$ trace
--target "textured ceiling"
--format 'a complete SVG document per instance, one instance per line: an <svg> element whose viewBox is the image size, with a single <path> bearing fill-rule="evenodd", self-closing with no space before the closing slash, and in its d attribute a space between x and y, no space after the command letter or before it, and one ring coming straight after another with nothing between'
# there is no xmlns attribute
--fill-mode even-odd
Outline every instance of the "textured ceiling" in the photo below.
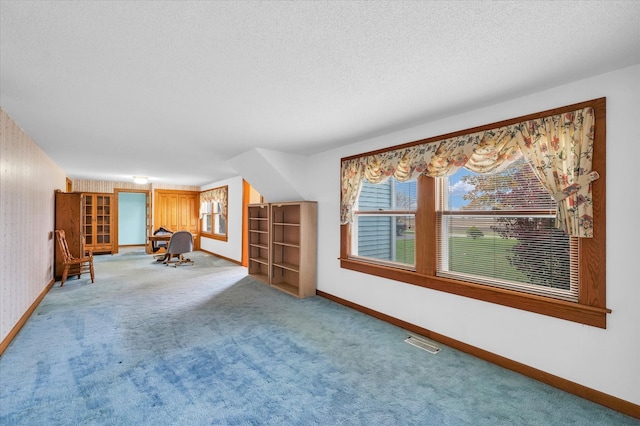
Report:
<svg viewBox="0 0 640 426"><path fill-rule="evenodd" d="M297 154L311 154L467 110L513 98L592 75L640 63L640 1L437 1L407 2L309 1L305 2L107 1L0 1L0 106L30 135L43 150L73 178L129 181L132 175L148 175L153 182L200 185L237 175L225 161L256 147Z"/></svg>

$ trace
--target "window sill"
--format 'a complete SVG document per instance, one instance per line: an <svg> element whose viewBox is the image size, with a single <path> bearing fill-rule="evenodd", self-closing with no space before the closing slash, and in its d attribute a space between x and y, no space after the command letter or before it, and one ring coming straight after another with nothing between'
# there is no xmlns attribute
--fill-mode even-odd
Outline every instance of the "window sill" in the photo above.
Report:
<svg viewBox="0 0 640 426"><path fill-rule="evenodd" d="M451 279L421 274L416 272L350 259L340 258L342 268L403 282L419 286L514 308L605 329L606 325L606 315L612 311L606 308L596 307L518 292L511 290L497 288Z"/></svg>
<svg viewBox="0 0 640 426"><path fill-rule="evenodd" d="M395 269L404 270L413 272L417 271L414 265L405 264L397 262L380 260L378 259L351 255L348 259L359 263L363 263L376 265L381 266L386 266Z"/></svg>
<svg viewBox="0 0 640 426"><path fill-rule="evenodd" d="M217 240L226 242L228 241L228 237L227 235L213 234L214 233L201 232L199 236Z"/></svg>

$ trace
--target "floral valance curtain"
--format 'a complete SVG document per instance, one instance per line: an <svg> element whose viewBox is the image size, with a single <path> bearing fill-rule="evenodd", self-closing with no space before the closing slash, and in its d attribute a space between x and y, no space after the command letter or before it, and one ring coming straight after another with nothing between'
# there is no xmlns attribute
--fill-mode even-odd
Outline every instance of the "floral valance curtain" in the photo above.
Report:
<svg viewBox="0 0 640 426"><path fill-rule="evenodd" d="M201 193L200 196L201 209L200 209L202 217L203 209L207 210L206 204L213 201L219 202L221 207L221 213L222 217L227 218L228 191L228 185L223 187L215 188Z"/></svg>
<svg viewBox="0 0 640 426"><path fill-rule="evenodd" d="M401 182L413 179L422 174L435 178L451 175L463 167L477 173L492 173L500 171L519 158L524 155L545 187L558 203L558 215L557 226L572 236L593 237L593 204L591 194L591 182L598 178L598 173L591 170L595 120L593 108L589 107L577 111L531 120L513 125L412 146L396 150L344 160L341 166L341 223L348 223L353 221L353 208L362 186L363 179L375 184L383 182L392 176Z"/></svg>

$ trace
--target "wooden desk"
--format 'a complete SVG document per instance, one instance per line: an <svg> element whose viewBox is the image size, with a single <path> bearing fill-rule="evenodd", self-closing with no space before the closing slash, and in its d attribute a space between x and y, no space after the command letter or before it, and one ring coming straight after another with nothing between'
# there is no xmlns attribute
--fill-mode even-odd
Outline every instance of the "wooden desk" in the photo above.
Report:
<svg viewBox="0 0 640 426"><path fill-rule="evenodd" d="M160 241L169 241L172 235L173 234L163 234L159 235L153 235L148 237L149 242Z"/></svg>
<svg viewBox="0 0 640 426"><path fill-rule="evenodd" d="M148 249L148 253L153 254L152 246L153 242L169 242L173 234L160 234L158 235L152 235L148 237L149 244ZM165 253L160 253L156 259L159 262L163 262L170 259L168 251L167 253L165 247ZM164 255L160 258L160 254ZM172 256L180 256L175 254ZM194 240L195 242L195 237Z"/></svg>
<svg viewBox="0 0 640 426"><path fill-rule="evenodd" d="M157 235L152 235L148 237L148 244L147 253L152 254L154 254L153 249L153 243L156 242L166 242L168 243L172 235L173 234L161 234Z"/></svg>

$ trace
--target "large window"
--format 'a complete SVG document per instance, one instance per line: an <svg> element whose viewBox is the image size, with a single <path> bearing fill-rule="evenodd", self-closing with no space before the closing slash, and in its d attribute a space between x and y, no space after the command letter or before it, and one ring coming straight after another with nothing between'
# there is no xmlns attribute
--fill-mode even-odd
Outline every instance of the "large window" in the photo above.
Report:
<svg viewBox="0 0 640 426"><path fill-rule="evenodd" d="M606 324L605 251L606 231L604 211L606 164L606 102L603 98L373 152L342 159L341 242L341 267L455 294L604 328ZM549 166L553 161L569 166L564 175ZM410 193L406 204L400 199Z"/></svg>

